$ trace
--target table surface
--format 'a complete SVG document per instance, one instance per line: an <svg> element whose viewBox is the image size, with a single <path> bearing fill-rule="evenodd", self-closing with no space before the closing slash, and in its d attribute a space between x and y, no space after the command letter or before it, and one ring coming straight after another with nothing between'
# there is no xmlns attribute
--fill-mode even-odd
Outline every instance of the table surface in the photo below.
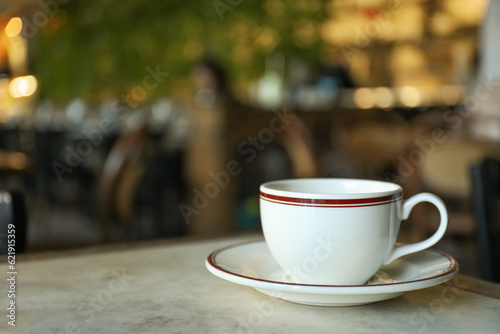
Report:
<svg viewBox="0 0 500 334"><path fill-rule="evenodd" d="M423 290L408 292L397 298L367 305L348 307L321 307L295 304L267 296L251 288L227 282L209 273L204 264L206 257L216 249L248 240L260 240L260 236L253 235L206 240L176 239L137 245L126 245L55 253L51 255L19 255L16 260L16 327L9 326L6 307L11 299L7 295L9 286L5 284L8 268L4 260L0 270L3 274L0 297L3 313L0 325L0 333L262 333L303 333L307 332L366 333L494 333L500 332L500 285L458 275L450 282ZM449 291L453 292L455 298L450 298Z"/></svg>

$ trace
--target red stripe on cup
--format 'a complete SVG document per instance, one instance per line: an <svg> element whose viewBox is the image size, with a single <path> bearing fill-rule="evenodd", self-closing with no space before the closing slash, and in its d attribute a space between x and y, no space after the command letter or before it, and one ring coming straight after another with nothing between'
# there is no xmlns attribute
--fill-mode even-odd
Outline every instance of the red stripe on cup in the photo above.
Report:
<svg viewBox="0 0 500 334"><path fill-rule="evenodd" d="M401 193L390 195L370 198L348 199L321 199L301 198L273 195L262 192L260 192L260 197L264 200L275 203L282 204L299 206L320 207L360 207L380 205L394 202L402 198Z"/></svg>

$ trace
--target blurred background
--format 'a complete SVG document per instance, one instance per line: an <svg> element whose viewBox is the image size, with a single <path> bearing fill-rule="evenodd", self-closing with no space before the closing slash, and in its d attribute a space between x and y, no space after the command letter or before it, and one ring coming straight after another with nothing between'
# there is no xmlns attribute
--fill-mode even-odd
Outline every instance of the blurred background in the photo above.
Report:
<svg viewBox="0 0 500 334"><path fill-rule="evenodd" d="M480 252L471 167L489 157L498 157L500 149L500 92L498 88L500 44L495 34L499 29L500 3L484 0L269 0L259 1L227 0L147 2L143 1L20 0L0 2L0 189L23 196L27 215L25 250L29 252L63 249L121 241L130 242L188 235L218 235L243 231L260 231L258 185L268 180L293 177L348 177L384 180L402 184L406 197L422 191L433 192L444 199L451 213L448 235L439 246L458 258L465 273L480 275ZM403 227L402 242L426 238L437 227L437 211L422 204Z"/></svg>

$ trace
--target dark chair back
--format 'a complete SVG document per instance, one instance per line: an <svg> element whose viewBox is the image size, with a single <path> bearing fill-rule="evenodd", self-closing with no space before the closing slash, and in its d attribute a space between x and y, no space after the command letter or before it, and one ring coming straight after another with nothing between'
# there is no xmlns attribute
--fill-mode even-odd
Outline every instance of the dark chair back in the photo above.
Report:
<svg viewBox="0 0 500 334"><path fill-rule="evenodd" d="M122 135L117 140L114 144L106 159L102 173L99 192L100 220L100 224L103 242L113 242L126 240L129 220L132 214L133 204L134 197L136 193L140 179L143 174L148 153L149 134L146 126L143 126L138 129Z"/></svg>
<svg viewBox="0 0 500 334"><path fill-rule="evenodd" d="M8 255L7 262L14 256L25 251L27 238L27 213L24 195L18 192L0 190L0 254L4 255Z"/></svg>
<svg viewBox="0 0 500 334"><path fill-rule="evenodd" d="M473 201L477 226L477 233L482 277L487 280L500 282L500 160L493 158L487 158L482 163L472 166L471 171Z"/></svg>

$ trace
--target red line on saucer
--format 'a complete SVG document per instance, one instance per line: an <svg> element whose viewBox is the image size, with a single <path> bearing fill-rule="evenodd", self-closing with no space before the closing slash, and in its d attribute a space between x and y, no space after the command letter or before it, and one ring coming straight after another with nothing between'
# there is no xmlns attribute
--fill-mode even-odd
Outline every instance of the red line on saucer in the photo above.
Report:
<svg viewBox="0 0 500 334"><path fill-rule="evenodd" d="M404 281L399 281L388 283L378 283L355 285L330 285L306 283L298 283L281 281L277 281L251 276L241 273L237 273L226 266L222 265L217 260L218 255L226 251L239 247L256 243L265 243L265 241L248 241L224 247L213 251L207 258L207 263L213 268L228 275L242 278L248 280L272 284L274 286L295 286L310 287L329 288L334 289L338 288L353 287L370 290L374 288L385 286L404 286L409 284L427 281L451 274L459 270L459 264L451 255L439 250L425 250L428 251L438 253L448 259L449 265L447 269L438 273L428 277ZM399 292L407 292L405 291L396 291Z"/></svg>

